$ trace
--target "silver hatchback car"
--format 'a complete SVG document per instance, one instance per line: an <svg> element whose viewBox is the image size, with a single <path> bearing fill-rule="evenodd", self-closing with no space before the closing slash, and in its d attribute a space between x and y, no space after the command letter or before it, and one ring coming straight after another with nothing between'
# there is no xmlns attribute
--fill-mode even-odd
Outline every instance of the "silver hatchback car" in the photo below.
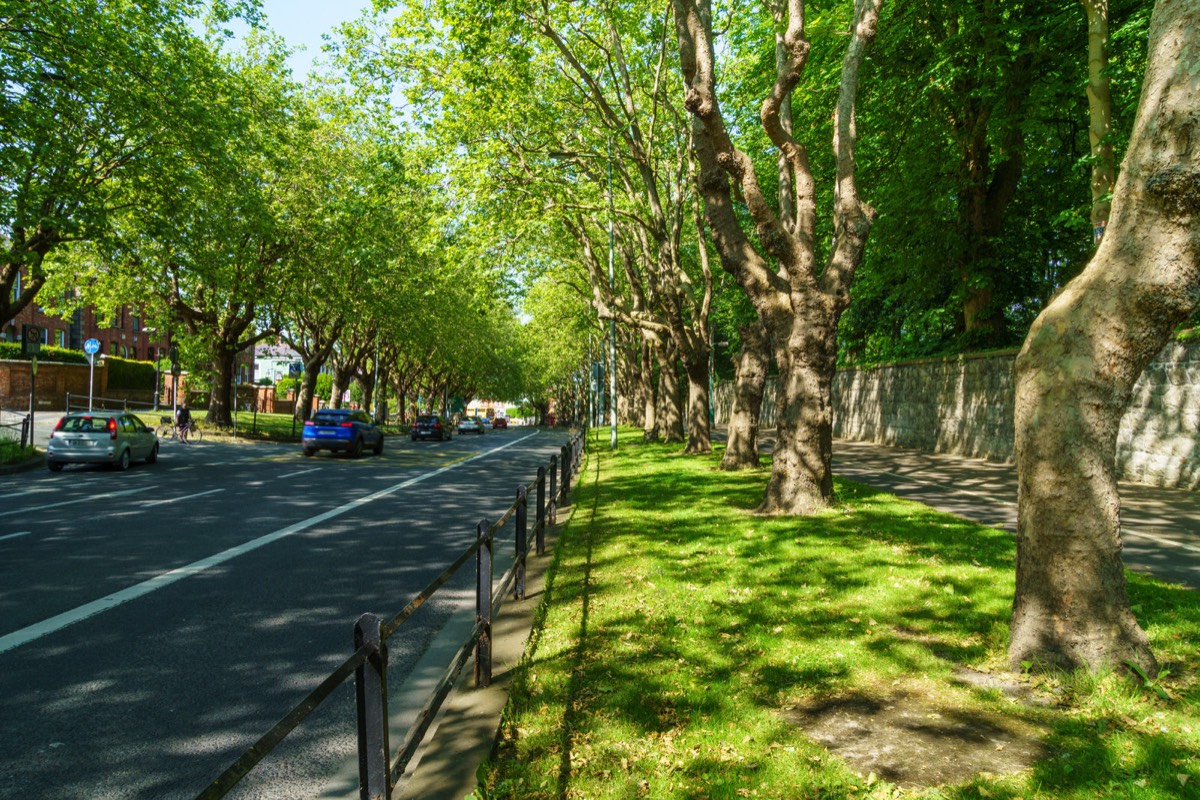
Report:
<svg viewBox="0 0 1200 800"><path fill-rule="evenodd" d="M154 463L158 457L159 443L155 432L134 415L124 412L97 411L72 413L61 418L50 437L47 452L47 466L52 471L61 471L67 463L94 463L107 464L119 470L126 470L132 461L144 459L148 463Z"/></svg>

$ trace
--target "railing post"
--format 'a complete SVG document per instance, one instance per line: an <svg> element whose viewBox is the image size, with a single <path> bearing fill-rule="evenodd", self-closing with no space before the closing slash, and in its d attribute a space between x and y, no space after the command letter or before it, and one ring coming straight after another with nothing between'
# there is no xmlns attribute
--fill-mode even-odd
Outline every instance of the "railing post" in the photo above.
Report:
<svg viewBox="0 0 1200 800"><path fill-rule="evenodd" d="M569 499L571 476L571 466L572 462L571 451L571 447L568 443L561 448L561 469L562 473L561 484L561 497L563 505L569 503Z"/></svg>
<svg viewBox="0 0 1200 800"><path fill-rule="evenodd" d="M360 786L360 800L387 800L391 797L386 676L387 672L387 648L381 637L381 619L374 614L365 613L355 623L354 640L356 651L364 645L372 646L375 651L356 671L356 693Z"/></svg>
<svg viewBox="0 0 1200 800"><path fill-rule="evenodd" d="M536 498L536 521L535 526L536 552L539 556L544 555L545 549L546 505L546 471L544 466L539 466L537 473Z"/></svg>
<svg viewBox="0 0 1200 800"><path fill-rule="evenodd" d="M515 525L516 571L514 587L514 599L521 600L525 599L526 595L525 581L526 577L526 558L528 550L527 520L528 492L526 486L520 485L517 490Z"/></svg>
<svg viewBox="0 0 1200 800"><path fill-rule="evenodd" d="M558 464L558 455L551 455L549 474L549 493L548 524L552 525L556 525L556 514L558 497L557 488Z"/></svg>
<svg viewBox="0 0 1200 800"><path fill-rule="evenodd" d="M492 543L489 520L483 519L477 524L477 534L479 545L477 552L477 624L482 626L482 631L476 648L474 674L476 687L481 688L490 686L492 674L491 631L492 607Z"/></svg>

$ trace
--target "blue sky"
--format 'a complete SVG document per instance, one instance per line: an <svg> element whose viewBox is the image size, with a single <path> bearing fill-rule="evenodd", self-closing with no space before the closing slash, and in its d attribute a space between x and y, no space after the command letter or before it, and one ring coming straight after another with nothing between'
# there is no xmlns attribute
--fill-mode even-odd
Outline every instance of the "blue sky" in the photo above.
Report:
<svg viewBox="0 0 1200 800"><path fill-rule="evenodd" d="M303 80L308 73L314 59L321 55L322 34L329 32L338 24L357 18L363 11L371 6L371 0L283 0L261 0L261 5L270 28L283 37L292 46L305 46L305 51L293 55L289 61L296 80Z"/></svg>

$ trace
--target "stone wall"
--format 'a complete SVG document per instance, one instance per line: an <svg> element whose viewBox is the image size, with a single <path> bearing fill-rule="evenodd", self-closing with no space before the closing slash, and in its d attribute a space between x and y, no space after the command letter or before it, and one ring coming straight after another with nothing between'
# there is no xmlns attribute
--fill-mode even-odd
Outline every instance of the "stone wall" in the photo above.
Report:
<svg viewBox="0 0 1200 800"><path fill-rule="evenodd" d="M888 365L839 371L834 382L834 435L840 438L1002 461L1013 460L1013 366L1016 350L984 354L908 361ZM1126 479L1149 485L1195 489L1200 485L1200 341L1171 344L1157 356L1137 383L1120 431L1117 448L1117 465ZM715 400L718 423L727 422L733 388L728 382L717 386ZM760 425L771 428L775 422L775 384L769 380Z"/></svg>

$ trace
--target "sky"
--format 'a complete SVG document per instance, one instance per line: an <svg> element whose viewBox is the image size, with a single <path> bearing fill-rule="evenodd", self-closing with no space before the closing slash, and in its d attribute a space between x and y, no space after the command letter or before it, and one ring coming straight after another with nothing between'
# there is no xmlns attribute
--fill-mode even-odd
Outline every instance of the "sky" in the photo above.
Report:
<svg viewBox="0 0 1200 800"><path fill-rule="evenodd" d="M307 75L314 60L321 55L322 34L329 32L338 24L357 18L363 11L371 6L371 0L282 0L261 0L261 5L270 28L280 35L293 47L304 46L304 51L293 54L289 60L295 79L302 81Z"/></svg>

